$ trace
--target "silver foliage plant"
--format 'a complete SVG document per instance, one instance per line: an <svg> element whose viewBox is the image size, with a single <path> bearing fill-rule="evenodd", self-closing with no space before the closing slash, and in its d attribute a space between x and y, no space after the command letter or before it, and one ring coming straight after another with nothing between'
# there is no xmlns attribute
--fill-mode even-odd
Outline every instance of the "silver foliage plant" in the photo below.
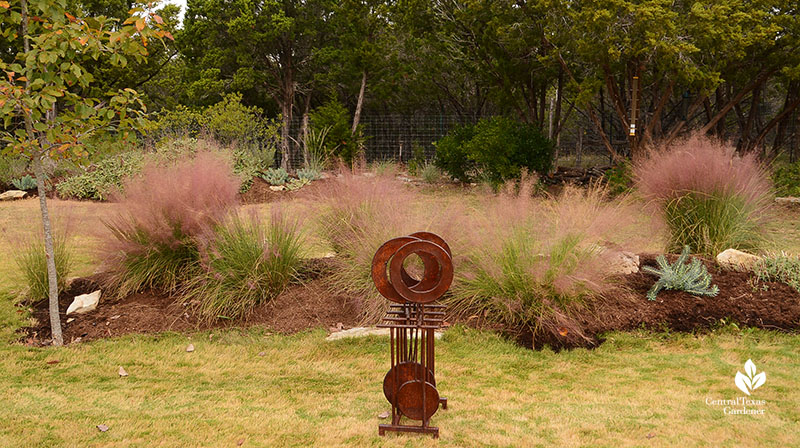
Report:
<svg viewBox="0 0 800 448"><path fill-rule="evenodd" d="M697 296L716 296L720 289L715 285L711 285L712 279L705 266L696 258L691 258L691 262L687 264L689 258L690 248L687 244L674 264L669 264L664 255L660 255L656 258L657 268L644 266L642 270L660 277L646 295L649 300L655 300L658 293L662 290L681 290Z"/></svg>

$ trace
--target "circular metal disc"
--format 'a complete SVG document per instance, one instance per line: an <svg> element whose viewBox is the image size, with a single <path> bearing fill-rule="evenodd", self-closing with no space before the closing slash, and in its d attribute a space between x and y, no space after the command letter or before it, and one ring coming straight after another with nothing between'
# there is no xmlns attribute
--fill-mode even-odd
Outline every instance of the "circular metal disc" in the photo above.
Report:
<svg viewBox="0 0 800 448"><path fill-rule="evenodd" d="M439 395L437 390L431 383L418 380L413 380L405 383L401 386L398 392L397 405L401 413L407 417L414 420L427 420L438 410L439 404ZM423 406L423 387L425 392L424 407Z"/></svg>
<svg viewBox="0 0 800 448"><path fill-rule="evenodd" d="M431 232L422 231L420 232L416 232L410 235L408 235L416 238L433 242L441 247L452 257L452 253L450 247L443 238Z"/></svg>
<svg viewBox="0 0 800 448"><path fill-rule="evenodd" d="M395 372L397 376L397 384L401 385L409 381L417 379L418 374L420 377L424 367L419 363L411 361L407 361L398 364L391 368L384 378L383 385L383 391L385 396L389 403L394 404ZM432 372L427 368L428 374L426 380L435 386L436 382Z"/></svg>

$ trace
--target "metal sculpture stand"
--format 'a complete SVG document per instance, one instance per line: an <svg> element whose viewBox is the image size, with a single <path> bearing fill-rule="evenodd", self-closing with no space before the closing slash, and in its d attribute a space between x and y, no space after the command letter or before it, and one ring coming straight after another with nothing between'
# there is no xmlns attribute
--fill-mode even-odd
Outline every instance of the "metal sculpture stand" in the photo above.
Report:
<svg viewBox="0 0 800 448"><path fill-rule="evenodd" d="M452 283L453 269L450 248L443 239L429 232L419 232L409 236L392 239L383 244L373 258L372 277L378 291L385 297L396 304L390 306L379 327L390 329L391 366L383 381L383 393L392 406L392 423L379 425L379 435L384 435L386 431L426 433L438 438L439 432L437 427L430 426L430 418L440 407L447 410L447 399L439 396L435 378L435 330L440 329L445 317L444 306L431 303L443 295ZM424 264L424 272L419 281L408 274L402 263L412 254L418 255ZM422 421L420 425L401 424L402 416L411 420Z"/></svg>

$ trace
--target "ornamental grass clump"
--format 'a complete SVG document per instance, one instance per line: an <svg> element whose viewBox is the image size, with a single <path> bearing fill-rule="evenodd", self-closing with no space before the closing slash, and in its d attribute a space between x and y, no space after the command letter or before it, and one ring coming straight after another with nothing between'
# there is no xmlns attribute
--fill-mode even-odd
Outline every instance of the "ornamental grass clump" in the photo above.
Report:
<svg viewBox="0 0 800 448"><path fill-rule="evenodd" d="M607 202L604 188L596 186L584 191L568 187L558 198L542 199L532 198L530 194L535 185L532 180L523 181L517 192L508 191L498 196L488 196L480 206L481 212L464 228L468 230L465 240L466 259L456 271L456 280L446 301L453 311L465 317L479 316L523 338L531 337L533 345L539 345L541 341L566 346L585 345L588 340L583 333L577 319L580 313L591 311L594 302L617 287L608 269L610 252L603 246L617 233L634 221L629 216L630 210L624 201Z"/></svg>
<svg viewBox="0 0 800 448"><path fill-rule="evenodd" d="M18 249L15 259L22 282L27 288L26 297L34 302L48 297L49 286L44 239L40 232L38 236L26 239ZM67 231L54 232L53 239L54 254L58 285L57 290L59 294L66 289L66 281L72 271L73 263L73 251L69 241L69 236Z"/></svg>
<svg viewBox="0 0 800 448"><path fill-rule="evenodd" d="M669 264L664 255L660 255L656 258L657 268L645 266L641 270L660 277L646 295L649 301L656 300L657 295L662 289L684 291L695 296L716 296L720 290L717 286L711 284L712 278L706 268L698 258L689 257L690 247L685 245L680 255L674 264Z"/></svg>
<svg viewBox="0 0 800 448"><path fill-rule="evenodd" d="M145 167L142 174L128 181L123 194L115 199L119 202L118 213L104 224L111 231L102 248L107 273L106 286L122 296L145 289L153 288L170 293L175 291L183 280L189 278L197 267L200 257L199 242L221 222L237 203L239 183L230 166L219 154L201 152L191 159L179 161L171 165L152 162Z"/></svg>
<svg viewBox="0 0 800 448"><path fill-rule="evenodd" d="M752 252L761 249L766 242L765 226L771 201L771 187L767 172L758 162L753 154L737 155L734 149L702 136L694 136L678 144L653 151L649 156L635 165L634 174L637 189L656 209L660 218L668 231L667 251L677 251L687 244L705 256L713 256L729 248Z"/></svg>
<svg viewBox="0 0 800 448"><path fill-rule="evenodd" d="M244 318L257 306L276 297L296 275L301 262L301 240L297 222L289 219L281 209L275 207L268 223L264 223L256 215L242 216L234 213L223 223L215 228L210 240L200 249L201 267L184 285L182 300L192 306L204 320Z"/></svg>

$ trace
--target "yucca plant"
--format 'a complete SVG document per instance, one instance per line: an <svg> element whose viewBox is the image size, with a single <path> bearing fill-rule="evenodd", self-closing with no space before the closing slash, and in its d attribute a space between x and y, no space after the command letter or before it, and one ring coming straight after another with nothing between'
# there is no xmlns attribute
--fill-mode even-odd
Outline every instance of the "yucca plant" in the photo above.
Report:
<svg viewBox="0 0 800 448"><path fill-rule="evenodd" d="M663 289L684 291L696 296L716 296L720 289L711 283L712 279L706 268L698 258L690 257L690 248L687 244L674 264L669 264L664 255L660 255L656 258L657 268L645 266L641 269L659 277L647 294L648 300L656 300L657 294ZM686 263L691 259L690 263Z"/></svg>
<svg viewBox="0 0 800 448"><path fill-rule="evenodd" d="M282 291L296 274L301 262L301 241L297 223L288 219L280 210L276 210L267 224L263 223L255 216L244 217L234 214L224 224L217 227L212 240L202 252L202 269L184 284L182 300L192 305L203 318L209 321L222 318L233 319L243 318L258 305L274 298Z"/></svg>

